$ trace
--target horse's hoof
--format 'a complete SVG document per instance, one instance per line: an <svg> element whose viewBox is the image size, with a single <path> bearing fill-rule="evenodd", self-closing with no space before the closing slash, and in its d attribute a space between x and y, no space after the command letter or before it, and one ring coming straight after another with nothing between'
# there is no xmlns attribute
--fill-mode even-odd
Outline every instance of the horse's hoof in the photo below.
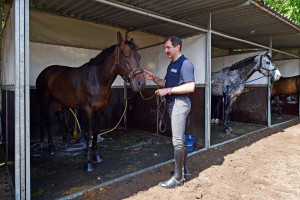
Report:
<svg viewBox="0 0 300 200"><path fill-rule="evenodd" d="M228 127L229 131L232 132L234 130L230 127Z"/></svg>
<svg viewBox="0 0 300 200"><path fill-rule="evenodd" d="M94 169L91 162L87 162L84 167L84 169L87 173L88 172L94 171Z"/></svg>
<svg viewBox="0 0 300 200"><path fill-rule="evenodd" d="M95 161L95 162L99 163L104 160L100 157L100 155L99 154L95 154L94 156L93 154L93 161Z"/></svg>
<svg viewBox="0 0 300 200"><path fill-rule="evenodd" d="M52 156L53 155L55 154L55 150L54 147L49 147L49 152Z"/></svg>

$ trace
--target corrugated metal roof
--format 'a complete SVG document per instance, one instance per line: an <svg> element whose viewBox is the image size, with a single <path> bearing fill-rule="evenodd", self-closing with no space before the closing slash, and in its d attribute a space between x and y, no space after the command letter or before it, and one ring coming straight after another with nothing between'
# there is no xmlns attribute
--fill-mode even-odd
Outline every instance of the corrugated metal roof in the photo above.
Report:
<svg viewBox="0 0 300 200"><path fill-rule="evenodd" d="M273 36L273 48L300 48L300 25L289 18L284 16L272 7L259 0L255 0L256 5L244 0L147 0L121 0L115 1L111 1L116 3L140 10L166 17L175 20L206 28L208 23L209 13L212 12L212 28L213 30L253 42L268 46L269 38ZM200 31L185 27L129 11L101 3L95 0L66 0L62 1L56 0L31 0L35 7L52 12L57 13L98 23L102 23L119 27L129 30L138 30L163 36L176 35L183 38L201 33ZM249 45L220 37L213 37L212 45L219 48L229 49L242 48L248 48ZM265 10L259 9L260 5Z"/></svg>

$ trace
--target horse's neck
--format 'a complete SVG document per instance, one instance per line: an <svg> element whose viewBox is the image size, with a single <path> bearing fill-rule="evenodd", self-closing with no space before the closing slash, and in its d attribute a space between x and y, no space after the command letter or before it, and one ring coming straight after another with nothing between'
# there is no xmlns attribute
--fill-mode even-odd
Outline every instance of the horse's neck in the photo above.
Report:
<svg viewBox="0 0 300 200"><path fill-rule="evenodd" d="M244 67L241 69L241 73L239 73L239 77L241 81L242 82L246 82L258 69L257 63L254 62L254 63L249 64L248 66Z"/></svg>
<svg viewBox="0 0 300 200"><path fill-rule="evenodd" d="M112 83L114 82L118 74L117 73L114 61L114 59L108 59L110 58L106 59L101 63L97 64L93 66L96 69L92 70L91 69L91 73L95 73L94 75L97 77L98 83L101 87L101 88L105 88L107 89L111 88Z"/></svg>

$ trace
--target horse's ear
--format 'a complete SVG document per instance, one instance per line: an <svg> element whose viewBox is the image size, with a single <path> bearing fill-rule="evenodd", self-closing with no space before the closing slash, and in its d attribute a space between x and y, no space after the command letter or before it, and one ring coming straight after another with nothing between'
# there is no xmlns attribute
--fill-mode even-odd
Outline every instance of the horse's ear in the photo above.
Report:
<svg viewBox="0 0 300 200"><path fill-rule="evenodd" d="M265 56L270 56L271 58L271 54L270 51L267 51L265 54Z"/></svg>
<svg viewBox="0 0 300 200"><path fill-rule="evenodd" d="M118 44L120 44L120 45L124 44L124 40L120 32L121 31L118 31L117 36Z"/></svg>
<svg viewBox="0 0 300 200"><path fill-rule="evenodd" d="M134 40L135 39L131 38L130 42L134 44L135 44Z"/></svg>

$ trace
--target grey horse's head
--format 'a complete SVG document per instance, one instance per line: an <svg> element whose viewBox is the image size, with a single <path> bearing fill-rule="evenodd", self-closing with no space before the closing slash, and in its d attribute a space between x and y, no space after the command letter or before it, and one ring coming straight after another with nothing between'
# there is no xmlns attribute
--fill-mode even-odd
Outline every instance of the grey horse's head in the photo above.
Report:
<svg viewBox="0 0 300 200"><path fill-rule="evenodd" d="M266 54L260 56L260 60L259 67L258 71L264 75L267 76L271 76L272 80L274 81L278 81L280 79L281 75L280 71L278 69L275 65L271 56L269 52L264 53Z"/></svg>

